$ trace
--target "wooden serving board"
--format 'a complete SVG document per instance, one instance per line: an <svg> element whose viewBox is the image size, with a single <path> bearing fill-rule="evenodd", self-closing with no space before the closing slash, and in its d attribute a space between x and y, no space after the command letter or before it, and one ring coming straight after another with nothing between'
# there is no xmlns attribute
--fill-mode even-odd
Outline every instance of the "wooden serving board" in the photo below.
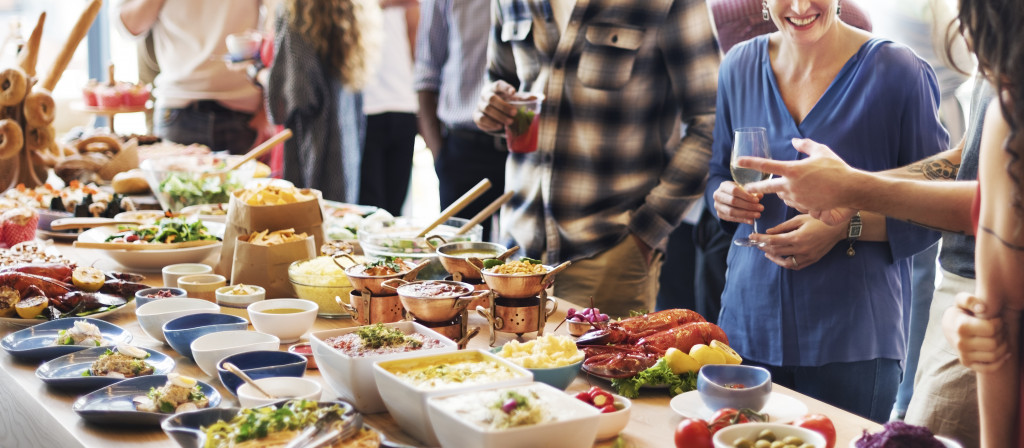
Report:
<svg viewBox="0 0 1024 448"><path fill-rule="evenodd" d="M76 241L72 244L77 248L115 250L127 250L131 251L154 250L168 250L204 246L222 243L218 240L200 240L198 241L192 241L176 243L136 243L114 242L90 242Z"/></svg>

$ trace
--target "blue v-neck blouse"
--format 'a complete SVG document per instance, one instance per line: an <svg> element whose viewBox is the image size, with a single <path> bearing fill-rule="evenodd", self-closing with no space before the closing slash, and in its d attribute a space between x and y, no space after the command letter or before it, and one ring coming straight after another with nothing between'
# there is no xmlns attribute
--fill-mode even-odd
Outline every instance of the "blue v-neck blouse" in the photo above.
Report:
<svg viewBox="0 0 1024 448"><path fill-rule="evenodd" d="M887 219L888 242L855 242L856 256L847 256L848 243L840 242L819 261L798 271L781 268L766 258L760 249L734 246L728 254L728 268L719 323L729 337L731 345L747 359L772 365L818 366L833 362L854 362L880 358L903 359L909 311L911 256L937 241L939 234L904 222ZM729 167L733 128L766 127L773 159L792 160L805 156L793 149L791 138L808 138L828 146L851 166L870 171L879 171L909 164L948 148L948 137L937 116L940 94L932 68L908 48L884 39L871 38L844 66L802 123L796 123L784 104L769 59L767 36L760 36L735 47L725 58L720 69L713 151L705 199L709 206L720 183L731 179ZM762 199L765 209L758 221L759 231L779 224L799 214L773 194ZM735 236L746 236L752 231L751 226L721 221L724 228Z"/></svg>

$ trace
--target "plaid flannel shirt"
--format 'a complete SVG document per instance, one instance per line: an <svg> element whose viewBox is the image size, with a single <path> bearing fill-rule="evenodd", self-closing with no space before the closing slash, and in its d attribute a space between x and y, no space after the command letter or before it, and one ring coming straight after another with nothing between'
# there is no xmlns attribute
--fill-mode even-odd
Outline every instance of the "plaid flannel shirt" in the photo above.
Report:
<svg viewBox="0 0 1024 448"><path fill-rule="evenodd" d="M542 257L547 262L586 258L608 249L632 233L653 247L662 249L669 233L681 222L685 209L703 193L710 154L720 56L704 0L577 0L564 35L560 34L547 0L492 0L492 27L488 51L488 80L504 80L522 90L546 95L540 116L538 152L510 155L505 188L517 193L502 212L502 227L531 257ZM685 137L680 131L685 122Z"/></svg>

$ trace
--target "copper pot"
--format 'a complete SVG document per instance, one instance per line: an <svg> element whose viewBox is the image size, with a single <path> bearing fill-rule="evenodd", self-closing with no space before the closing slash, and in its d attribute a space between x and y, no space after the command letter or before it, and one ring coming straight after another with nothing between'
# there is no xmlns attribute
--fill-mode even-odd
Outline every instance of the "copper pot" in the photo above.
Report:
<svg viewBox="0 0 1024 448"><path fill-rule="evenodd" d="M474 300L484 295L490 294L489 291L474 291L474 286L467 283L450 281L436 280L409 282L399 279L392 279L383 283L385 287L396 288L399 297L403 305L410 315L419 320L430 322L440 322L450 320L467 307ZM431 289L446 289L446 291L434 293Z"/></svg>
<svg viewBox="0 0 1024 448"><path fill-rule="evenodd" d="M380 296L396 294L394 288L390 288L383 285L387 280L396 279L401 279L407 281L411 281L415 280L418 272L426 266L426 261L416 264L403 260L403 264L407 267L403 271L393 274L381 276L374 276L363 273L366 264L356 262L349 254L340 254L334 257L334 261L342 268L349 279L354 291L368 291L372 295ZM357 264L344 268L338 261L339 258L345 258Z"/></svg>
<svg viewBox="0 0 1024 448"><path fill-rule="evenodd" d="M335 299L352 314L352 319L360 325L367 325L379 323L389 323L401 321L404 317L404 308L398 295L384 296L374 296L355 291L350 291L350 300L348 304L343 303L339 296Z"/></svg>
<svg viewBox="0 0 1024 448"><path fill-rule="evenodd" d="M481 270L483 266L483 259L498 259L504 261L510 256L519 250L518 245L510 249L497 243L461 241L461 242L443 243L437 246L435 250L442 265L453 277L454 281L462 281L473 282L481 279ZM433 234L427 241L432 244L437 240L444 242L444 238ZM467 256L469 254L476 256Z"/></svg>
<svg viewBox="0 0 1024 448"><path fill-rule="evenodd" d="M538 295L553 283L555 275L569 266L571 262L567 261L553 268L546 266L547 272L540 274L498 274L490 271L494 268L481 270L484 280L491 290L501 297L510 298L530 298Z"/></svg>

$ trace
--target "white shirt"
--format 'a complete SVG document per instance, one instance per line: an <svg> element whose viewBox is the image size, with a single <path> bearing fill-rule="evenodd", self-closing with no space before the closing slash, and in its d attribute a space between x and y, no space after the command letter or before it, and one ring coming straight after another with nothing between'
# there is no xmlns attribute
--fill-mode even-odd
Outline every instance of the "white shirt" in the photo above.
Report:
<svg viewBox="0 0 1024 448"><path fill-rule="evenodd" d="M244 72L229 70L224 60L227 50L225 42L226 35L258 29L260 0L176 0L166 3L159 13L157 21L150 30L153 34L155 55L161 71L154 81L154 95L157 99L157 107L181 108L196 100L215 100L232 109L247 112L254 112L261 105L261 91L248 80ZM121 20L113 20L114 24L124 36L131 38L143 38L145 33L136 36L127 30Z"/></svg>
<svg viewBox="0 0 1024 448"><path fill-rule="evenodd" d="M396 112L417 113L418 100L413 87L413 71L412 54L409 43L406 21L406 8L392 7L382 10L382 27L380 54L375 74L369 79L363 90L364 111L368 116L388 112Z"/></svg>

